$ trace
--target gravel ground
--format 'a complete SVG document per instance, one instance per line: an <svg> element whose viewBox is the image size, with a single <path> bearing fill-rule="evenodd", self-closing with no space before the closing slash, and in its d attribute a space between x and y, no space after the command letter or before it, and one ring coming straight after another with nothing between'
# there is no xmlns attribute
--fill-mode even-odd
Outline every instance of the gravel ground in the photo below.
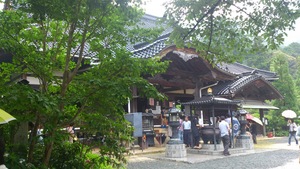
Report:
<svg viewBox="0 0 300 169"><path fill-rule="evenodd" d="M255 148L255 153L238 155L238 154L230 156L224 157L220 157L213 159L207 159L207 160L195 163L187 163L179 161L168 160L164 158L158 158L159 154L153 154L145 155L137 157L133 160L129 160L128 164L127 169L197 169L201 168L210 169L229 169L233 168L238 169L283 169L300 169L299 158L299 148L294 144L291 146L287 146L287 138L280 138L276 139L264 140L257 144L261 144ZM197 158L201 157L196 155L194 156L188 156L188 158Z"/></svg>

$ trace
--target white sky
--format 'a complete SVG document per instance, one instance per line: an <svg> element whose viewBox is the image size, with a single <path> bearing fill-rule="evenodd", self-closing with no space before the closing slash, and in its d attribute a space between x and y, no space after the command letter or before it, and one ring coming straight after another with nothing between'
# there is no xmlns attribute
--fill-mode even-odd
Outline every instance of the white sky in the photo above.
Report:
<svg viewBox="0 0 300 169"><path fill-rule="evenodd" d="M165 9L163 5L163 3L167 2L169 0L144 0L146 3L146 5L144 6L146 13L152 15L160 17L162 17L164 13ZM288 35L285 39L285 41L284 45L288 45L293 42L299 42L300 44L300 19L298 19L295 25L295 30L291 31L287 31ZM2 3L1 5L0 3L0 9L4 8L3 7Z"/></svg>

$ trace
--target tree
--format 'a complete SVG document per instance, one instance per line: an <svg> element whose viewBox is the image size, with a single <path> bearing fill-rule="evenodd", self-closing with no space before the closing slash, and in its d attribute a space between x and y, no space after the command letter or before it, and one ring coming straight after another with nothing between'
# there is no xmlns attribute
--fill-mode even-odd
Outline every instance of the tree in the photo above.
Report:
<svg viewBox="0 0 300 169"><path fill-rule="evenodd" d="M246 55L244 60L243 63L244 64L251 67L260 69L265 70L269 70L270 68L271 61L272 57L272 53L270 52L259 52L255 54Z"/></svg>
<svg viewBox="0 0 300 169"><path fill-rule="evenodd" d="M294 42L292 43L287 46L282 48L282 51L294 57L296 57L296 58L300 56L300 43Z"/></svg>
<svg viewBox="0 0 300 169"><path fill-rule="evenodd" d="M290 109L296 111L294 112L298 112L299 108L297 104L297 95L295 86L295 82L294 82L292 77L289 73L288 61L286 59L286 54L280 51L277 51L273 53L274 57L272 59L271 67L271 71L275 72L279 75L280 79L272 83L279 91L283 96L285 98L281 100L275 100L273 104L275 104L273 105L280 108L279 110L275 110L272 112L270 112L270 125L274 128L278 130L281 130L283 126L285 126L286 123L281 115L281 112L287 109Z"/></svg>
<svg viewBox="0 0 300 169"><path fill-rule="evenodd" d="M100 153L103 157L108 156L107 162L116 165L125 160L124 156L125 148L120 146L120 141L130 141L131 130L124 118L124 111L123 106L127 104L128 99L132 98L131 87L138 87L140 96L162 98L155 87L141 76L146 75L153 75L163 72L168 64L160 62L156 57L148 60L133 58L126 48L128 41L136 41L143 37L137 36L145 32L136 25L143 13L139 9L140 1L124 0L120 1L108 0L88 0L84 1L76 0L61 0L57 1L47 0L23 0L14 2L13 6L14 10L6 10L0 13L0 47L7 53L13 54L13 64L5 63L1 65L1 87L2 102L7 111L18 117L25 114L30 120L35 122L35 129L31 132L35 133L39 124L43 125L46 136L41 158L42 166L50 167L54 165L51 161L51 155L56 146L64 144L67 135L62 129L72 122L76 122L88 133L99 132L107 137L104 145L100 146ZM38 78L40 84L37 90L24 86L23 91L15 84L9 83L12 75L29 75ZM27 162L34 163L34 155L37 154L36 139L32 139L30 143ZM97 60L97 64L83 71L93 60ZM155 36L160 32L154 29L149 35ZM11 90L3 90L9 86ZM84 154L79 154L82 159Z"/></svg>
<svg viewBox="0 0 300 169"><path fill-rule="evenodd" d="M201 0L195 1L177 0L173 0L166 4L167 9L165 15L166 20L174 29L171 35L171 42L176 44L181 47L185 45L194 48L201 53L203 57L214 63L240 61L242 57L251 53L255 52L261 48L266 49L276 49L284 40L285 32L294 28L295 21L299 16L300 1L290 0L281 1L275 0L260 0L256 1L250 0L239 0L235 1L229 0ZM263 39L263 46L259 46L255 45L257 39Z"/></svg>
<svg viewBox="0 0 300 169"><path fill-rule="evenodd" d="M297 103L299 103L300 99L300 58L297 58L296 61L297 68L296 73L295 82L297 97Z"/></svg>

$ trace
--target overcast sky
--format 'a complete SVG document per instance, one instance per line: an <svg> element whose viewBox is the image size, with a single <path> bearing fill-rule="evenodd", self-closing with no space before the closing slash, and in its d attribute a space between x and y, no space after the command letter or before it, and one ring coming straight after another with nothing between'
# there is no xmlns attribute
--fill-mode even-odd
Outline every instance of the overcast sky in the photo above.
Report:
<svg viewBox="0 0 300 169"><path fill-rule="evenodd" d="M152 15L160 17L162 17L165 10L164 6L163 5L164 1L165 2L169 0L146 0L144 1L148 1L147 5L144 7L146 11L146 13ZM299 42L300 44L300 19L298 19L295 25L295 30L293 31L289 31L287 32L288 36L285 38L285 42L284 44L285 46L288 45L293 42Z"/></svg>

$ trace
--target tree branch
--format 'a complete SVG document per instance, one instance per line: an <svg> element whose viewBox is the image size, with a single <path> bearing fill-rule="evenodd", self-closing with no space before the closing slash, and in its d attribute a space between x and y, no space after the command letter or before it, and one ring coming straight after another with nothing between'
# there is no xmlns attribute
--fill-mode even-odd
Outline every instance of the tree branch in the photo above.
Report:
<svg viewBox="0 0 300 169"><path fill-rule="evenodd" d="M185 40L188 35L193 32L202 20L210 14L213 14L216 7L220 4L222 0L217 0L219 1L215 3L202 17L198 19L196 23L192 29L183 37L183 40Z"/></svg>
<svg viewBox="0 0 300 169"><path fill-rule="evenodd" d="M211 13L210 18L210 34L208 48L206 53L208 54L209 50L210 52L210 47L212 42L213 30L213 16Z"/></svg>
<svg viewBox="0 0 300 169"><path fill-rule="evenodd" d="M257 21L254 17L241 8L232 3L230 3L226 1L228 4L233 6L240 10L240 11L250 17L252 20Z"/></svg>

